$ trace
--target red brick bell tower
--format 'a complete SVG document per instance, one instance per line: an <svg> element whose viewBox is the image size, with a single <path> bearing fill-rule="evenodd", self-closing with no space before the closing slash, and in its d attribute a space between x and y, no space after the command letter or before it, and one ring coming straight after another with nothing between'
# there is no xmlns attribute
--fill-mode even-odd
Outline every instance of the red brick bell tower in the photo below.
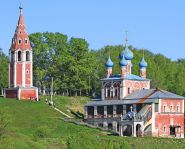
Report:
<svg viewBox="0 0 185 149"><path fill-rule="evenodd" d="M9 52L9 58L10 56L9 63L9 88L5 90L5 94L6 98L15 98L25 100L29 100L33 99L38 100L38 88L34 87L33 86L33 69L32 64L33 66L32 57L32 50L27 32L26 33L26 28L22 12L22 7L21 4L19 8L20 10L20 14L17 26L15 32L14 37L13 35L11 46Z"/></svg>

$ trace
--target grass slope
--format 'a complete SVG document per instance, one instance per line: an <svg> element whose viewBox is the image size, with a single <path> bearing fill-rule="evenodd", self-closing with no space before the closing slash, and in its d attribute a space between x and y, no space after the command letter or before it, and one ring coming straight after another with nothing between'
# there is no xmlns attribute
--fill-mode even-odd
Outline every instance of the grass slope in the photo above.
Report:
<svg viewBox="0 0 185 149"><path fill-rule="evenodd" d="M125 149L129 148L140 149L176 149L185 148L185 139L175 139L153 138L148 137L144 138L139 138L125 137L111 136L105 135L108 133L95 129L89 128L84 126L80 126L70 123L65 122L61 119L61 115L48 106L43 101L37 102L21 101L4 99L0 99L0 110L10 115L11 122L6 132L0 139L0 148L5 149L56 149L64 148L81 149ZM74 98L58 97L56 101L58 105L61 110L68 111L69 107L75 111L79 111L83 108L83 104L86 103L86 99L82 99L78 100ZM78 109L76 105L79 105Z"/></svg>

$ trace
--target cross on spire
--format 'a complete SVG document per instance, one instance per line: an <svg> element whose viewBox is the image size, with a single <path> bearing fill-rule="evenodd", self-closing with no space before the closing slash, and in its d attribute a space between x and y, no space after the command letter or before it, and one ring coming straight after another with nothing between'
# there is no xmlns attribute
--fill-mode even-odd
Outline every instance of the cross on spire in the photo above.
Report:
<svg viewBox="0 0 185 149"><path fill-rule="evenodd" d="M22 0L20 0L20 6L19 7L21 15L22 13L22 8L23 10L22 5Z"/></svg>
<svg viewBox="0 0 185 149"><path fill-rule="evenodd" d="M20 0L20 4L19 7L20 11L19 18L16 28L14 36L12 42L11 47L10 49L14 51L18 50L19 49L23 50L30 49L31 49L29 38L27 33L26 28L24 21L24 18L22 12L22 0ZM20 42L22 43L19 43Z"/></svg>
<svg viewBox="0 0 185 149"><path fill-rule="evenodd" d="M109 59L110 57L110 46L109 48Z"/></svg>
<svg viewBox="0 0 185 149"><path fill-rule="evenodd" d="M127 36L128 32L126 29L125 33L126 35L125 42L126 40L126 45L128 41L128 40Z"/></svg>
<svg viewBox="0 0 185 149"><path fill-rule="evenodd" d="M142 50L143 54L143 59L144 57L144 47Z"/></svg>

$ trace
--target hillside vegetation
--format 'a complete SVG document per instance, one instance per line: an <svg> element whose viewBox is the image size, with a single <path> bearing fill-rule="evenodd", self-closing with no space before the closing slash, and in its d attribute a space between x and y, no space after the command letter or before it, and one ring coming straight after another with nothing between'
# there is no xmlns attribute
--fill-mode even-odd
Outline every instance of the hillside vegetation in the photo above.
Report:
<svg viewBox="0 0 185 149"><path fill-rule="evenodd" d="M22 101L18 101L13 99L0 99L0 114L0 124L8 121L8 126L3 131L3 133L0 137L0 148L5 149L59 149L63 148L78 149L137 149L185 149L185 139L176 139L154 138L147 137L141 138L125 137L121 137L112 135L108 132L102 131L98 129L90 128L86 126L80 126L73 123L65 122L62 120L63 116L57 112L51 107L46 104L43 97L41 101L37 102ZM59 97L59 96L54 99L57 107L65 112L72 108L75 112L80 111L88 99L84 98L79 100L76 104L77 98ZM3 115L6 115L7 120L6 118L3 122ZM79 107L76 110L76 105Z"/></svg>
<svg viewBox="0 0 185 149"><path fill-rule="evenodd" d="M33 50L33 63L34 85L40 88L40 92L49 92L51 81L51 77L55 78L54 79L54 89L58 94L70 96L78 95L79 96L88 96L86 95L94 96L99 94L100 90L100 86L99 79L105 77L106 72L104 64L107 60L109 51L110 51L111 58L114 63L113 72L115 75L120 73L119 59L118 59L120 51L124 50L124 43L119 43L123 45L116 45L114 46L108 45L99 49L93 50L89 48L89 44L85 39L79 38L68 38L68 36L64 34L58 33L53 33L47 32L41 33L39 32L29 35L31 43ZM175 93L181 95L185 96L185 81L183 81L185 77L185 59L180 59L173 61L163 55L159 54L155 54L148 50L144 48L145 54L145 59L148 63L147 73L147 77L152 80L151 83L152 88L158 87ZM6 55L0 49L0 59L1 65L0 69L2 73L0 79L0 88L8 87L8 59ZM134 57L132 61L133 65L133 73L139 75L139 67L138 65L143 55L143 51L132 46L128 46L133 51ZM179 59L183 57L182 55L179 55Z"/></svg>
<svg viewBox="0 0 185 149"><path fill-rule="evenodd" d="M99 79L105 77L106 73L105 64L108 58L108 54L110 50L111 59L114 63L113 74L120 74L119 57L119 53L124 50L124 43L119 43L123 45L110 46L106 46L100 49L91 50L88 43L85 39L79 38L68 38L68 36L60 33L52 33L46 32L44 33L34 33L29 36L32 44L33 50L35 82L41 89L50 88L50 78L54 76L54 86L55 91L59 94L63 94L72 96L77 95L94 95L96 92L96 96L100 91L100 86ZM185 60L181 59L174 61L160 54L154 54L148 50L144 48L145 54L145 59L148 63L147 73L147 77L152 80L151 84L152 88L158 87L166 90L171 91L180 95L185 95L185 81L183 81L185 77ZM129 46L130 50L132 50L134 57L132 61L133 65L133 74L139 75L139 67L138 65L143 55L143 51L141 49L137 49L132 46Z"/></svg>

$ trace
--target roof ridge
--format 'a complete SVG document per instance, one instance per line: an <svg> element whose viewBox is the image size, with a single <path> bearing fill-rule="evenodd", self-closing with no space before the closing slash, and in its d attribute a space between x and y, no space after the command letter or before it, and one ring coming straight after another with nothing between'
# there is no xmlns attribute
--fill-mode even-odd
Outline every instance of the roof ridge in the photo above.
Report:
<svg viewBox="0 0 185 149"><path fill-rule="evenodd" d="M158 91L159 90L154 89L150 89L150 90L154 90L149 94L147 95L142 98L140 98L140 100L136 103L142 103L146 100L149 98L147 97L149 97Z"/></svg>

